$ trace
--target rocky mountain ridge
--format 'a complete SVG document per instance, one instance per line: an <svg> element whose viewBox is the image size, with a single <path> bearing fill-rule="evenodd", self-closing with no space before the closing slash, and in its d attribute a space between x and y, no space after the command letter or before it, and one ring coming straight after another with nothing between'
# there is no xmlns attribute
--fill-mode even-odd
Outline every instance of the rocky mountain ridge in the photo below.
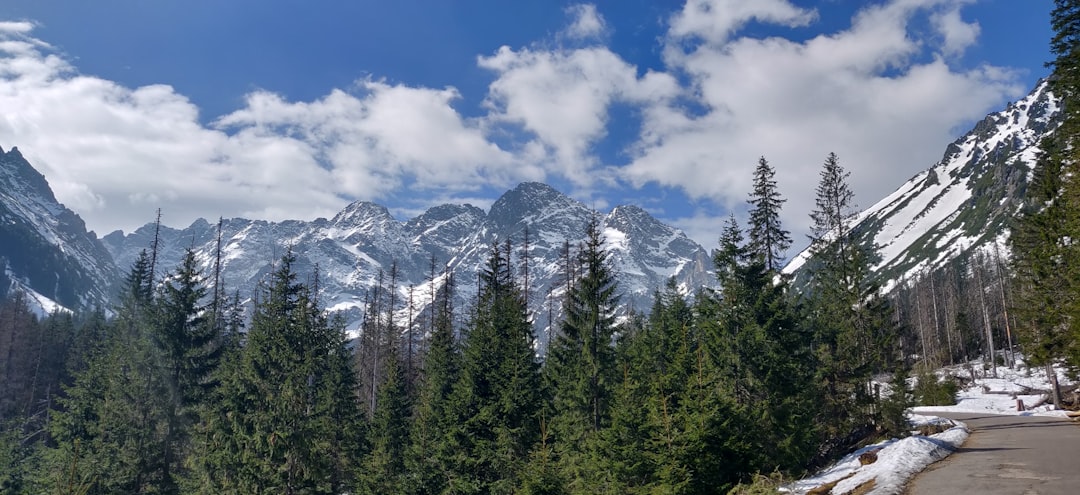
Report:
<svg viewBox="0 0 1080 495"><path fill-rule="evenodd" d="M522 183L499 198L487 212L472 205L440 205L404 222L395 219L385 207L369 202L354 202L330 219L276 222L241 219L222 219L222 274L228 291L238 290L242 297L250 297L287 248L296 254L299 273L313 273L318 265L321 299L328 308L346 314L349 329L357 329L363 316L366 294L381 281L384 285L396 267L397 317L402 323L418 319L444 281L443 269L455 273L457 306L463 312L477 292L477 271L485 263L493 243L510 239L520 264L528 231L529 304L540 334L546 333L549 311L557 316L565 290L564 247L568 242L573 250L584 238L586 223L595 216L600 222L627 308L648 309L653 293L672 277L689 292L713 280L711 261L707 251L678 230L663 224L637 206L621 206L604 215L542 183ZM176 266L186 247L193 246L204 266L210 269L217 246L217 226L202 219L183 229L160 228L160 267ZM116 231L102 239L120 266L129 266L152 243L154 226L149 224L127 235Z"/></svg>
<svg viewBox="0 0 1080 495"><path fill-rule="evenodd" d="M871 277L885 292L956 260L963 260L979 252L998 251L1007 256L1007 241L1011 221L1019 211L1039 153L1040 139L1060 125L1060 106L1046 81L1042 81L1027 96L984 118L970 131L949 145L940 161L912 178L886 197L850 219L850 226L857 242L876 254L872 260ZM784 271L795 275L797 282L807 276L806 266L810 253L808 249L794 257Z"/></svg>
<svg viewBox="0 0 1080 495"><path fill-rule="evenodd" d="M75 213L57 201L44 176L34 169L15 147L6 152L0 149L0 280L0 294L13 290L21 290L27 294L32 305L41 314L61 307L72 309L81 308L107 307L112 297L112 288L119 276L111 256L93 232L87 232L84 221Z"/></svg>

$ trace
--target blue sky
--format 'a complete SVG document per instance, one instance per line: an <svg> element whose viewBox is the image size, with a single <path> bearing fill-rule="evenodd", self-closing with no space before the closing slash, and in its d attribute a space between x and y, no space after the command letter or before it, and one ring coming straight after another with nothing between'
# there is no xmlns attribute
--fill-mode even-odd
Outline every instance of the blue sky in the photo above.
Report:
<svg viewBox="0 0 1080 495"><path fill-rule="evenodd" d="M483 207L522 180L542 180L603 211L623 203L638 204L711 248L730 210L743 217L752 169L761 155L773 164L786 205L783 219L802 247L820 164L830 150L850 172L857 203L865 208L941 158L944 148L977 120L1029 91L1047 72L1050 0L799 0L604 1L590 4L544 0L370 1L365 0L277 1L5 0L0 13L0 148L16 146L45 174L59 197L101 234L146 223L160 206L166 224L183 227L198 217L241 216L270 219L329 217L353 200L376 200L405 220L440 202L468 202Z"/></svg>

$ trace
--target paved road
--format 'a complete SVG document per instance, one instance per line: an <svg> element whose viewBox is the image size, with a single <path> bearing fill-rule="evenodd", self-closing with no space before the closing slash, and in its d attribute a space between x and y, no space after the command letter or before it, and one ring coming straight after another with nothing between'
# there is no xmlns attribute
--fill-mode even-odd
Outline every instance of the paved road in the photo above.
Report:
<svg viewBox="0 0 1080 495"><path fill-rule="evenodd" d="M965 422L972 431L969 438L957 452L921 473L910 483L905 493L909 495L954 494L981 495L1072 495L1080 493L1080 425L1069 420L1056 418L940 413L938 415Z"/></svg>

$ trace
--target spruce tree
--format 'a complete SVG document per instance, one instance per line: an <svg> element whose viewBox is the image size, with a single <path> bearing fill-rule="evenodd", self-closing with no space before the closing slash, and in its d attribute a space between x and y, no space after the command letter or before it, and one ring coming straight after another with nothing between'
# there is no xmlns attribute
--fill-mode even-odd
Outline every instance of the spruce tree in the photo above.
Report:
<svg viewBox="0 0 1080 495"><path fill-rule="evenodd" d="M791 244L790 233L782 228L780 212L785 201L780 195L775 178L775 171L765 158L761 157L755 170L753 188L748 201L751 207L749 214L748 247L752 255L763 258L766 269L777 273L782 267L784 254Z"/></svg>
<svg viewBox="0 0 1080 495"><path fill-rule="evenodd" d="M165 279L159 301L155 308L155 330L154 339L164 358L162 373L168 390L165 399L166 429L164 433L163 476L166 483L176 484L175 477L184 471L183 465L190 450L190 431L198 421L199 407L205 399L209 389L210 376L216 370L220 356L221 339L213 315L204 304L208 291L193 250L188 249L180 265L173 274Z"/></svg>
<svg viewBox="0 0 1080 495"><path fill-rule="evenodd" d="M117 315L108 327L106 339L100 351L91 356L85 369L76 375L74 385L66 389L66 397L60 400L62 408L53 415L50 428L57 447L47 453L49 469L44 481L51 491L63 491L66 487L81 486L90 494L119 493L172 493L178 490L163 461L167 443L161 433L167 429L168 417L165 400L169 390L161 364L166 358L153 341L153 279L148 257L144 252L134 264L127 277Z"/></svg>
<svg viewBox="0 0 1080 495"><path fill-rule="evenodd" d="M458 379L461 356L455 337L453 306L453 275L447 272L444 276L445 281L432 302L434 309L434 325L423 361L422 382L417 400L408 450L405 460L409 478L409 492L418 494L441 493L446 487L447 474L451 467L452 451L448 441L452 424L449 412L449 403L454 384Z"/></svg>
<svg viewBox="0 0 1080 495"><path fill-rule="evenodd" d="M1024 211L1013 234L1014 264L1020 291L1016 300L1016 311L1022 316L1018 321L1021 338L1036 362L1050 363L1054 359L1064 358L1071 367L1080 369L1080 285L1076 281L1080 276L1080 245L1074 241L1080 236L1080 150L1077 145L1080 126L1080 3L1075 0L1055 0L1055 7L1051 13L1051 26L1053 33L1049 46L1056 59L1047 64L1054 69L1049 81L1054 95L1061 99L1062 120L1059 128L1041 141L1043 153L1035 167L1033 183L1029 187Z"/></svg>
<svg viewBox="0 0 1080 495"><path fill-rule="evenodd" d="M449 491L459 493L512 493L519 484L529 453L539 434L540 384L539 365L535 355L533 334L522 292L514 280L510 257L512 251L508 242L504 248L494 244L486 267L480 275L481 287L477 306L464 338L460 374L452 392L449 417L455 422L448 439L455 453L448 486Z"/></svg>
<svg viewBox="0 0 1080 495"><path fill-rule="evenodd" d="M340 319L329 319L318 306L309 288L298 282L293 267L296 258L290 251L282 259L254 310L245 345L223 369L219 386L202 435L196 481L199 491L219 493L341 493L353 484L351 469L357 462L360 420L356 402L356 384L349 351Z"/></svg>
<svg viewBox="0 0 1080 495"><path fill-rule="evenodd" d="M616 381L613 339L616 330L615 313L618 304L617 283L609 262L598 220L593 217L586 226L586 238L578 256L578 265L583 271L574 280L565 305L565 317L558 335L549 347L545 368L545 378L552 395L551 428L555 453L572 490L582 491L588 482L587 464L582 461L594 437L610 420L610 403Z"/></svg>
<svg viewBox="0 0 1080 495"><path fill-rule="evenodd" d="M707 293L698 298L698 314L710 368L714 370L716 383L730 403L733 424L754 424L754 434L736 427L726 445L735 452L739 461L735 472L743 475L764 470L797 468L805 462L813 445L813 396L806 391L813 380L808 332L797 325L786 281L775 277L775 272L766 267L765 258L753 253L745 241L733 216L724 228L714 259L721 292L716 296Z"/></svg>
<svg viewBox="0 0 1080 495"><path fill-rule="evenodd" d="M1064 357L1070 340L1068 333L1069 315L1064 301L1069 300L1072 284L1067 268L1068 260L1066 203L1060 199L1064 179L1060 151L1057 140L1047 138L1042 140L1043 152L1036 165L1032 182L1027 189L1025 204L1010 238L1014 253L1012 265L1017 281L1016 305L1014 309L1018 319L1018 331L1030 365L1043 366Z"/></svg>
<svg viewBox="0 0 1080 495"><path fill-rule="evenodd" d="M369 424L367 439L371 447L362 461L362 466L358 474L357 492L369 494L404 493L410 482L406 474L405 459L409 436L409 411L410 407L406 384L405 370L396 346L391 346L383 364L383 382L379 385L377 405Z"/></svg>
<svg viewBox="0 0 1080 495"><path fill-rule="evenodd" d="M886 301L868 281L869 252L854 241L849 224L854 208L854 195L847 183L849 172L844 170L835 154L830 153L825 161L817 189L816 207L810 214L812 222L811 248L812 254L807 321L813 325L817 378L816 383L822 386L823 401L819 419L825 441L824 450L848 448L848 443L875 427L875 398L870 381L873 373L884 370L886 356L891 353L897 329Z"/></svg>

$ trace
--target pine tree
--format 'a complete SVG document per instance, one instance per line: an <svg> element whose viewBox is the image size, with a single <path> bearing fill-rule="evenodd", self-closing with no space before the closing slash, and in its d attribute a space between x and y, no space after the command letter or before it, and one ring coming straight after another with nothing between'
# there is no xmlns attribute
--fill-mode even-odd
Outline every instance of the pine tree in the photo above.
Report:
<svg viewBox="0 0 1080 495"><path fill-rule="evenodd" d="M782 267L784 254L791 244L790 233L781 227L780 212L785 201L778 192L775 177L775 171L763 156L761 157L754 173L754 185L748 202L751 206L748 232L750 253L763 258L766 269L772 272L778 272Z"/></svg>

